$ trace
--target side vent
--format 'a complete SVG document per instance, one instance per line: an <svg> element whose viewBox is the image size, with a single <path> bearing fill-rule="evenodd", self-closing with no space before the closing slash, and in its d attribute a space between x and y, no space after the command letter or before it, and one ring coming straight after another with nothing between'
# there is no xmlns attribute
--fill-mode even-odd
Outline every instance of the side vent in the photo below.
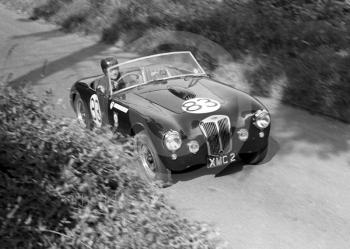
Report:
<svg viewBox="0 0 350 249"><path fill-rule="evenodd" d="M192 92L186 89L182 88L169 87L168 90L174 95L184 100L188 100L196 97L196 95Z"/></svg>

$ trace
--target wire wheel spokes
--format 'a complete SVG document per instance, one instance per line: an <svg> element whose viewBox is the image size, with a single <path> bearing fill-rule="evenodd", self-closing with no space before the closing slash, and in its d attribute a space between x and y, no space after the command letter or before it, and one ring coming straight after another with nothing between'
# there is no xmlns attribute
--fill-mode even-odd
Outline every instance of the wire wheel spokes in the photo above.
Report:
<svg viewBox="0 0 350 249"><path fill-rule="evenodd" d="M148 177L153 178L151 179L155 178L156 172L156 167L154 159L152 154L147 145L141 144L139 150L139 151L141 157L142 165L144 168Z"/></svg>

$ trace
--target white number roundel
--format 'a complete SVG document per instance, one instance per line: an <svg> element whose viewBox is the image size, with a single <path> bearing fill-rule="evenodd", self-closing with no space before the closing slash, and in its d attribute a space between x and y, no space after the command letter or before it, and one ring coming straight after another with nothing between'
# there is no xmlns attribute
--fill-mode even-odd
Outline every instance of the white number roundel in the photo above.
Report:
<svg viewBox="0 0 350 249"><path fill-rule="evenodd" d="M218 110L221 106L219 102L215 100L207 98L194 98L184 102L182 105L182 110L189 113L193 113L197 114L214 112L214 111Z"/></svg>
<svg viewBox="0 0 350 249"><path fill-rule="evenodd" d="M93 121L97 127L101 127L102 125L102 119L100 107L98 98L96 94L93 94L90 98L90 109Z"/></svg>

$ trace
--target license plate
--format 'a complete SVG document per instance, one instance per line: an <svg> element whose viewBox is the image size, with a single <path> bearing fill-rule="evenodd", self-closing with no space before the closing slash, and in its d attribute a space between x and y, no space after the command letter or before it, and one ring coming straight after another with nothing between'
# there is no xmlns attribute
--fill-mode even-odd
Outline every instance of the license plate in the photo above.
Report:
<svg viewBox="0 0 350 249"><path fill-rule="evenodd" d="M229 153L231 154L227 154L218 156L208 156L209 161L207 166L208 168L212 168L224 166L228 165L236 160L235 158L236 154L234 153Z"/></svg>

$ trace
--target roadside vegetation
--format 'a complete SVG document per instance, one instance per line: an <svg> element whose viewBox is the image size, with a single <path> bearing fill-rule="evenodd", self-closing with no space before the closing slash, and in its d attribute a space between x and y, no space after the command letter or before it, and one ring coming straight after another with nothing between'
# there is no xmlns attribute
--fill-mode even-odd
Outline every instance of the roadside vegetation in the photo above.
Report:
<svg viewBox="0 0 350 249"><path fill-rule="evenodd" d="M170 206L158 188L143 181L137 173L138 162L132 154L132 140L111 138L112 134L106 131L87 132L69 119L59 119L51 115L53 107L49 104L50 97L39 99L28 90L22 89L15 90L0 83L0 240L1 248L66 248L221 248L217 235L213 229L203 224L192 222L180 217L174 208Z"/></svg>
<svg viewBox="0 0 350 249"><path fill-rule="evenodd" d="M307 109L313 112L331 116L344 121L350 122L350 12L350 2L345 0L321 0L317 1L301 0L296 1L262 0L239 1L229 0L174 0L170 1L146 0L134 0L128 1L110 0L0 0L0 2L6 3L28 12L34 20L40 18L59 24L63 30L101 34L101 40L108 43L113 43L119 40L129 43L151 30L163 29L189 32L200 35L217 43L230 53L234 60L243 63L248 56L252 65L243 71L251 93L263 96L270 96L274 89L279 89L279 97L284 102ZM160 51L183 49L177 45L171 44L160 46ZM202 51L197 51L197 47L185 47L199 56Z"/></svg>

